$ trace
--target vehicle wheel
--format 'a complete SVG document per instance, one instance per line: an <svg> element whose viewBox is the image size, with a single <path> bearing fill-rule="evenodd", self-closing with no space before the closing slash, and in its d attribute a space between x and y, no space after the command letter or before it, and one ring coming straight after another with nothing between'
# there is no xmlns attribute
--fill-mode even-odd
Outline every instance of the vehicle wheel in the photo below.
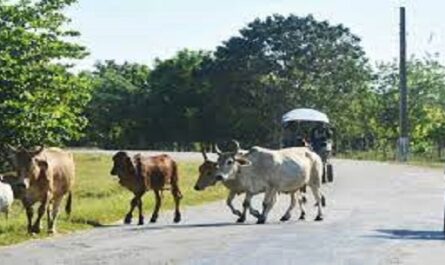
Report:
<svg viewBox="0 0 445 265"><path fill-rule="evenodd" d="M326 169L327 181L329 182L333 182L334 175L333 170L333 168L331 164L327 164Z"/></svg>
<svg viewBox="0 0 445 265"><path fill-rule="evenodd" d="M326 166L323 166L322 182L322 184L323 184L327 182L327 175L326 177L327 170Z"/></svg>

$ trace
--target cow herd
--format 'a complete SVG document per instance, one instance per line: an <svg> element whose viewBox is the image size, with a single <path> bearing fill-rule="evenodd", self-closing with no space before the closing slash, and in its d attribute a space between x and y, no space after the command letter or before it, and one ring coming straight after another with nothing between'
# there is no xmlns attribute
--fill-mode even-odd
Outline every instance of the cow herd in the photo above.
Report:
<svg viewBox="0 0 445 265"><path fill-rule="evenodd" d="M323 208L325 204L325 198L321 191L323 163L318 155L306 147L296 147L274 150L258 147L245 150L240 149L238 142L233 140L234 150L222 152L216 145L217 161L211 161L203 149L204 162L199 166L199 176L194 187L196 191L201 191L220 182L228 189L227 205L238 218L236 222L245 222L247 211L256 218L259 224L265 223L279 193L284 193L290 195L290 204L280 221L288 221L291 217L291 213L297 203L300 209L300 219L305 219L306 188L310 189L316 202L317 212L315 221L323 221ZM59 148L38 148L31 150L10 147L12 164L16 172L16 176L5 176L0 180L11 185L15 197L21 199L26 212L29 233L39 233L41 228L41 220L46 211L49 233L54 233L56 221L63 198L67 196L65 211L69 215L71 211L72 194L75 178L75 166L72 154ZM149 222L156 222L162 202L163 190L169 190L174 199L175 207L173 222L181 222L180 202L183 197L179 187L179 177L177 164L169 155L145 156L138 154L131 156L127 152L119 151L112 157L113 165L110 174L118 177L120 184L135 195L130 202L130 208L124 219L125 224L131 223L134 209L138 208L138 225L144 224L142 197L148 190L153 190L156 202ZM264 192L264 198L261 212L254 208L251 201L254 196ZM236 209L232 203L234 196L245 194L241 210ZM35 219L33 204L39 203ZM0 193L0 205L2 196Z"/></svg>

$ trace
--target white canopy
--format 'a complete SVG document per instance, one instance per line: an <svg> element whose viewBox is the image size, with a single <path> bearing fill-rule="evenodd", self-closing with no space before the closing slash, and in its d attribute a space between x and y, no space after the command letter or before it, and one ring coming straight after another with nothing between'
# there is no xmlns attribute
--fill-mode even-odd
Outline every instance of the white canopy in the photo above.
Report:
<svg viewBox="0 0 445 265"><path fill-rule="evenodd" d="M300 109L295 109L288 112L282 116L282 123L285 123L291 121L311 121L329 123L329 120L326 114L316 110L307 108L298 108Z"/></svg>

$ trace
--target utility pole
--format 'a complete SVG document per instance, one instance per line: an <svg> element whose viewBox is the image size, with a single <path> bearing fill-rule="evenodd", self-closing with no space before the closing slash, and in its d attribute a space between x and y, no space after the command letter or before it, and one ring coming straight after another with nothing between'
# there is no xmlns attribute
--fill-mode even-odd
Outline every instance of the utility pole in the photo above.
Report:
<svg viewBox="0 0 445 265"><path fill-rule="evenodd" d="M406 48L405 11L405 7L400 7L400 58L399 71L400 81L399 85L400 95L400 111L399 115L400 125L400 135L398 141L398 157L399 161L408 161L409 148L408 121L407 98L407 89L406 66Z"/></svg>

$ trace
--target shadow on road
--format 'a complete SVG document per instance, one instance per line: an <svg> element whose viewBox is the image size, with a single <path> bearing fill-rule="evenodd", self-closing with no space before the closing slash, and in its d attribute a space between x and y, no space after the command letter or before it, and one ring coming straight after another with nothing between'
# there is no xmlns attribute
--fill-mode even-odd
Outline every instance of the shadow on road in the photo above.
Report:
<svg viewBox="0 0 445 265"><path fill-rule="evenodd" d="M247 224L227 222L218 222L216 223L207 223L187 224L176 224L157 226L150 226L146 225L137 227L131 229L132 231L151 230L175 229L194 228L215 228L219 227L236 226L247 226L252 224Z"/></svg>
<svg viewBox="0 0 445 265"><path fill-rule="evenodd" d="M399 239L412 240L445 240L445 236L443 232L443 231L434 230L436 231L421 230L398 229L378 229L380 230L375 230L381 235L372 236L374 237L386 239L396 239L401 240Z"/></svg>

